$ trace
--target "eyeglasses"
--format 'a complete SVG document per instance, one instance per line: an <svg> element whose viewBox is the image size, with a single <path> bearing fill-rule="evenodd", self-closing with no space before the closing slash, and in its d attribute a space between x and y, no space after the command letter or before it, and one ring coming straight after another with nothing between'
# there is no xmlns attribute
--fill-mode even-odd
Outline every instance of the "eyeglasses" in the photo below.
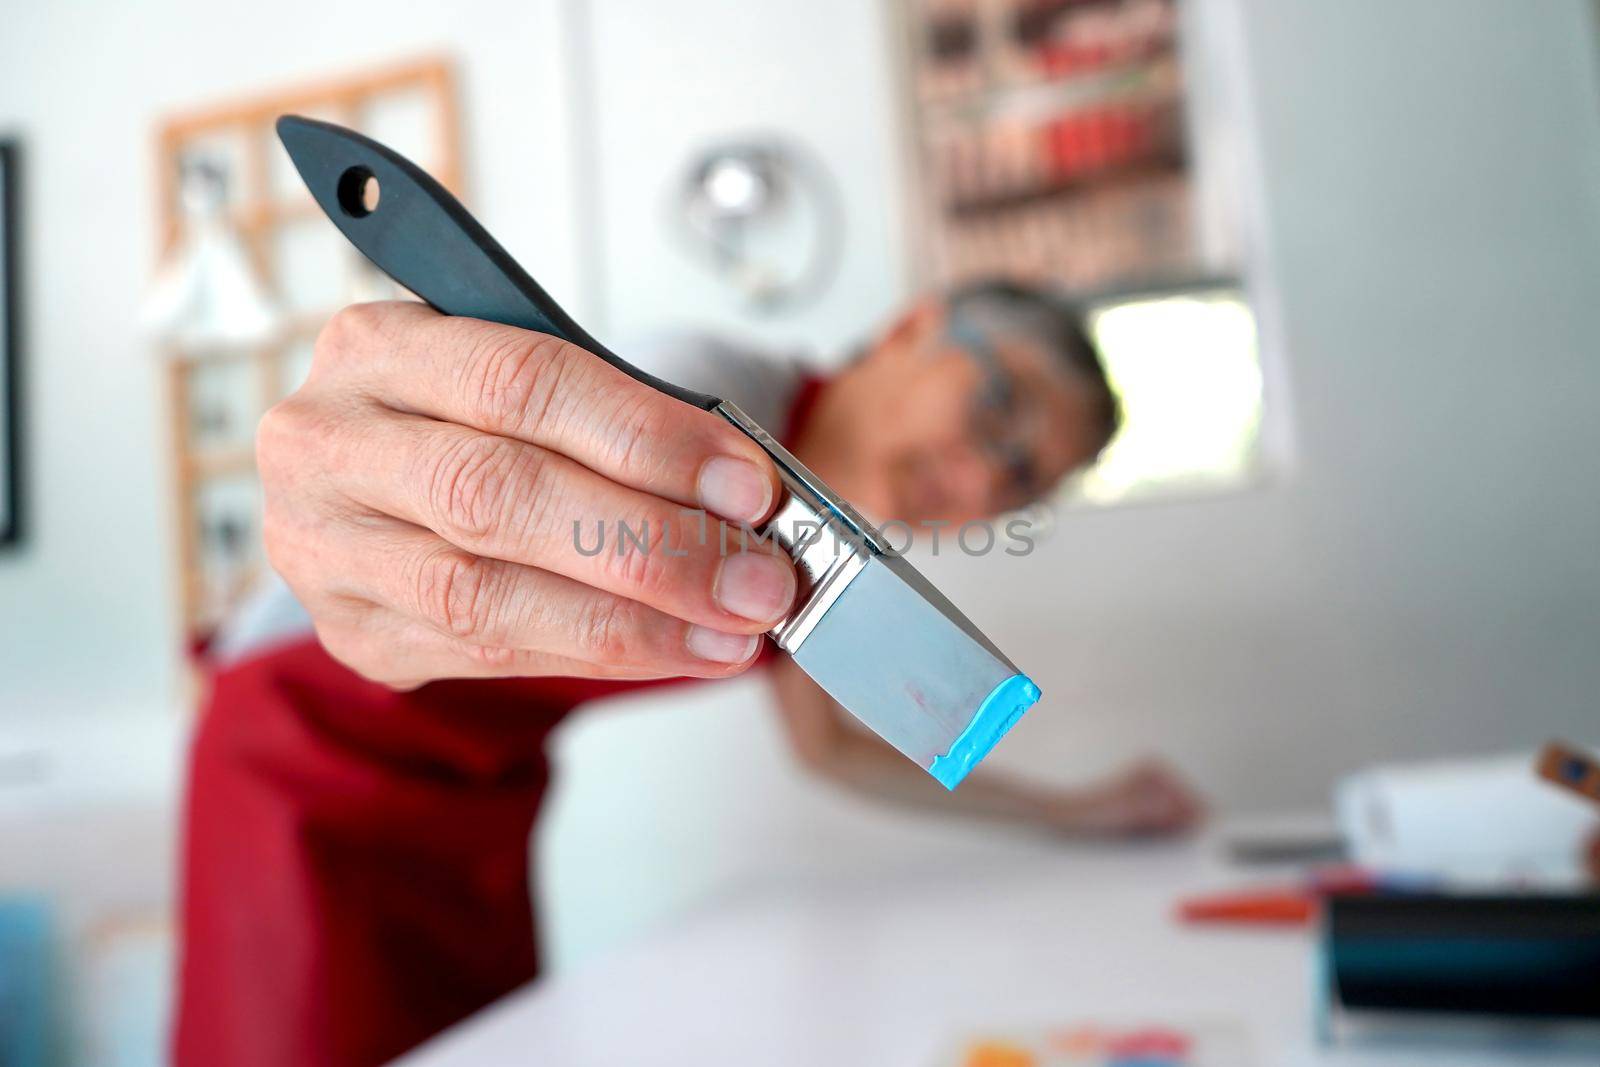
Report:
<svg viewBox="0 0 1600 1067"><path fill-rule="evenodd" d="M983 371L984 381L973 400L970 420L973 439L985 456L1003 475L1005 482L1004 503L1024 504L1038 496L1041 490L1039 474L1032 436L1017 429L1017 419L1020 407L1016 380L1003 364L988 334L967 318L952 312L945 323L948 341L971 357Z"/></svg>

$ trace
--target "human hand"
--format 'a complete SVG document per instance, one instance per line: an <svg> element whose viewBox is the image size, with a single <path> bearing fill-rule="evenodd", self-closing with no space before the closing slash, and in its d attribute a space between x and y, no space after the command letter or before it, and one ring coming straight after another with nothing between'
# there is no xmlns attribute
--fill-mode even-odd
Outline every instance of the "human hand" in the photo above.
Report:
<svg viewBox="0 0 1600 1067"><path fill-rule="evenodd" d="M769 542L745 545L737 524L759 525L773 511L781 492L775 469L760 447L724 420L656 392L587 352L554 337L475 320L445 317L418 303L353 305L337 314L318 337L311 373L301 389L265 414L258 433L257 454L265 498L263 526L268 557L310 614L329 653L368 678L402 689L437 678L558 675L621 678L733 675L752 664L762 635L788 611L797 582L789 557ZM641 536L642 546L619 534L619 521ZM603 550L593 552L598 523L604 523Z"/></svg>
<svg viewBox="0 0 1600 1067"><path fill-rule="evenodd" d="M1204 817L1205 803L1172 765L1153 757L1138 761L1100 783L1089 787L1056 793L1046 802L1045 821L1052 829L1071 834L1106 837L1175 835L1195 828Z"/></svg>

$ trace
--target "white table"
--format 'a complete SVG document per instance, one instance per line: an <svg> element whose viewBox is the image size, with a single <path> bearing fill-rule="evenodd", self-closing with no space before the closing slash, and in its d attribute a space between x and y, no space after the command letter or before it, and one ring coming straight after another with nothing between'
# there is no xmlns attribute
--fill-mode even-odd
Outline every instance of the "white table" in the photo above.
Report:
<svg viewBox="0 0 1600 1067"><path fill-rule="evenodd" d="M1379 1065L1594 1064L1595 1053L1423 1046L1322 1050L1312 1042L1312 934L1295 930L1181 926L1171 916L1179 894L1260 879L1260 873L1226 872L1199 843L1180 846L1081 848L993 869L908 872L872 883L791 885L737 898L577 971L511 995L401 1060L407 1067L487 1067L491 1065L851 1065L938 1067L961 1035L1009 1024L1025 1028L1082 1022L1229 1023L1245 1030L1261 1065Z"/></svg>

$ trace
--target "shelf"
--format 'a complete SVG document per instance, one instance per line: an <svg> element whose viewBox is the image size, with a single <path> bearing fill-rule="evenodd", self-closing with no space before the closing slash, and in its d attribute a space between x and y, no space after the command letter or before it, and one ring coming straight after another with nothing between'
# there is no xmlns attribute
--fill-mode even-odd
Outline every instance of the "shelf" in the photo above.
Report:
<svg viewBox="0 0 1600 1067"><path fill-rule="evenodd" d="M271 230L283 224L302 222L326 222L326 216L309 195L303 198L287 201L270 201L237 208L232 211L232 226L241 233L250 234Z"/></svg>
<svg viewBox="0 0 1600 1067"><path fill-rule="evenodd" d="M169 344L162 351L167 360L193 366L210 366L252 362L264 356L271 357L284 355L288 347L295 342L314 338L338 309L331 309L286 314L281 321L275 335L256 345L217 348L200 350L187 350L178 344Z"/></svg>
<svg viewBox="0 0 1600 1067"><path fill-rule="evenodd" d="M1091 105L1148 98L1155 99L1176 98L1181 90L1174 66L1164 62L1117 68L1086 76L1081 75L1026 84L985 88L956 98L925 102L923 106L932 125L1003 120L1024 122L1042 120Z"/></svg>
<svg viewBox="0 0 1600 1067"><path fill-rule="evenodd" d="M1005 212L1101 187L1159 177L1182 177L1186 172L1186 162L1180 150L1158 157L1129 164L1108 167L1031 188L1004 191L952 200L945 205L944 212L954 222L966 222L999 212Z"/></svg>
<svg viewBox="0 0 1600 1067"><path fill-rule="evenodd" d="M192 481L249 474L255 472L255 454L253 446L237 446L229 448L197 451L187 456L184 466L186 475Z"/></svg>

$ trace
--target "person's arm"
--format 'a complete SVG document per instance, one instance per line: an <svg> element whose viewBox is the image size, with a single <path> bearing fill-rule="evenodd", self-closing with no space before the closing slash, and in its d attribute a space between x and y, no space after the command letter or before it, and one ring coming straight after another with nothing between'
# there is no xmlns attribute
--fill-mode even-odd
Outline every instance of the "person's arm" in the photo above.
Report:
<svg viewBox="0 0 1600 1067"><path fill-rule="evenodd" d="M972 772L956 791L947 791L923 770L885 743L848 722L848 715L788 657L775 658L770 674L781 719L793 754L808 771L853 791L883 801L930 811L1009 822L1049 832L1093 836L1177 833L1193 827L1201 817L1204 806L1190 787L1168 766L1156 760L1143 760L1100 782L1079 789L1048 786L982 767Z"/></svg>

